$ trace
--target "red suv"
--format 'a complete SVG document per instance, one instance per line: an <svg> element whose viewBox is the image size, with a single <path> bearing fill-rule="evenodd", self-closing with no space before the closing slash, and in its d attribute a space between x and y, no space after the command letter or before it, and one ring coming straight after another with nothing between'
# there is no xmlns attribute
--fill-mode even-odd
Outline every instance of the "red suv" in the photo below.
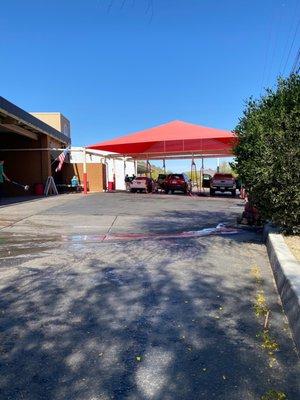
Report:
<svg viewBox="0 0 300 400"><path fill-rule="evenodd" d="M164 184L165 188L165 193L169 193L170 190L172 194L176 191L180 191L186 194L190 193L192 190L192 186L191 181L187 175L183 173L179 174L169 174L166 179Z"/></svg>

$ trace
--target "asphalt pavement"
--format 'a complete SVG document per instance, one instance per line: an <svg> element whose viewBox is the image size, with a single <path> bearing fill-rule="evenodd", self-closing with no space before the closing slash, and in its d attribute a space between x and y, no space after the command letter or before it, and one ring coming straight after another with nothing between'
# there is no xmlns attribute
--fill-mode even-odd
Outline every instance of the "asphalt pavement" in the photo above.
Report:
<svg viewBox="0 0 300 400"><path fill-rule="evenodd" d="M149 195L124 193L90 194L72 194L0 207L0 399L27 400L123 400L192 400L196 399L245 400L261 399L272 392L275 400L282 393L290 400L300 399L299 360L274 282L261 232L239 229L235 234L181 237L182 232L212 228L221 223L233 228L243 206L242 200L223 197L210 198L175 195ZM269 310L268 329L264 331L264 309ZM173 238L163 238L168 234L173 234ZM114 240L103 240L107 236Z"/></svg>

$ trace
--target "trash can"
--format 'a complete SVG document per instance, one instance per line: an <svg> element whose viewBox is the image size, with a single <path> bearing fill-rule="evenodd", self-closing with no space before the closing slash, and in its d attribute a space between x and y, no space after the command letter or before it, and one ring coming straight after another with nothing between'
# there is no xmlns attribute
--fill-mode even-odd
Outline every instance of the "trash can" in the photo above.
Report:
<svg viewBox="0 0 300 400"><path fill-rule="evenodd" d="M112 191L115 190L115 185L114 181L108 181L108 191Z"/></svg>
<svg viewBox="0 0 300 400"><path fill-rule="evenodd" d="M42 196L44 193L44 185L41 183L36 183L34 186L34 194L38 196Z"/></svg>

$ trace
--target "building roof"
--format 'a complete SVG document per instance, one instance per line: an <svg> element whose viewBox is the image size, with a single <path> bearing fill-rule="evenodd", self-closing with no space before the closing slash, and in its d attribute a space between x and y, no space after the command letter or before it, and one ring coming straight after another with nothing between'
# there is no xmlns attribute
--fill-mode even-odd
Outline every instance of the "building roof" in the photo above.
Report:
<svg viewBox="0 0 300 400"><path fill-rule="evenodd" d="M6 99L0 96L0 112L20 122L25 125L27 129L31 129L36 132L36 131L45 134L66 144L70 144L70 138L47 124L32 115L14 104L10 102Z"/></svg>

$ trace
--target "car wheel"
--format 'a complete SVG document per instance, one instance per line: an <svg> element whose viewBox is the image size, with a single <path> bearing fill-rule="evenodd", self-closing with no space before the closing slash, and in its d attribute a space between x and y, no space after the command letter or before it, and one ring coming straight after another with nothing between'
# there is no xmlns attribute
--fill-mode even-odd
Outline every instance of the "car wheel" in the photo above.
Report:
<svg viewBox="0 0 300 400"><path fill-rule="evenodd" d="M169 194L169 190L170 189L166 188L164 190L166 194Z"/></svg>
<svg viewBox="0 0 300 400"><path fill-rule="evenodd" d="M236 190L233 190L231 191L232 197L236 197Z"/></svg>
<svg viewBox="0 0 300 400"><path fill-rule="evenodd" d="M174 190L171 190L171 194L174 194Z"/></svg>
<svg viewBox="0 0 300 400"><path fill-rule="evenodd" d="M214 196L215 195L215 191L212 189L210 189L210 196Z"/></svg>

